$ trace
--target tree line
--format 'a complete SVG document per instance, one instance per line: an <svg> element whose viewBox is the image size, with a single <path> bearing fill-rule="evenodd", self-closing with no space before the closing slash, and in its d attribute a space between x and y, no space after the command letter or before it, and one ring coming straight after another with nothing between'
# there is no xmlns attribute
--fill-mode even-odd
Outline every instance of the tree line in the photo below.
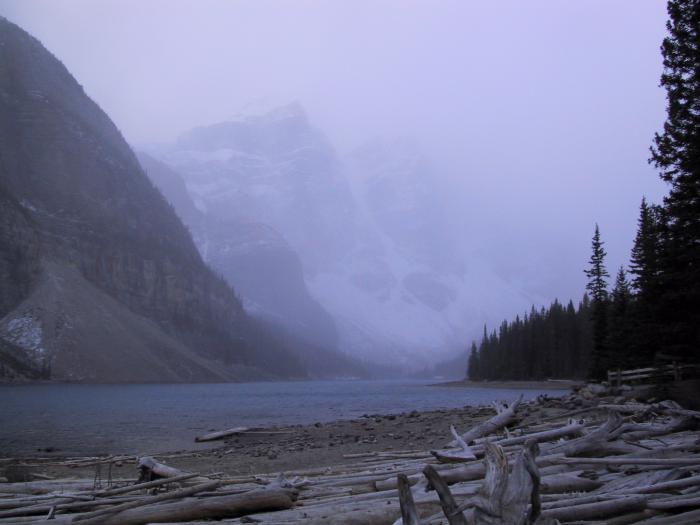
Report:
<svg viewBox="0 0 700 525"><path fill-rule="evenodd" d="M576 307L571 300L566 306L556 301L548 308L538 310L533 307L530 312L510 322L504 321L498 329L488 333L485 327L481 344L472 343L469 357L468 372L469 378L473 380L525 380L532 379L581 377L580 371L588 368L591 351L591 324L590 320L591 304L586 295Z"/></svg>
<svg viewBox="0 0 700 525"><path fill-rule="evenodd" d="M592 253L585 273L588 279L584 298L575 309L571 301L565 308L557 300L547 309L535 310L511 322L504 321L497 331L484 332L480 345L472 344L469 358L468 377L473 380L530 379L561 377L604 379L609 369L650 365L659 360L693 363L700 363L700 0L669 0L668 7L667 35L661 46L664 69L660 82L667 92L667 117L662 131L654 136L649 162L659 170L660 177L669 185L669 192L661 204L650 204L643 198L640 208L637 231L628 267L618 268L612 283L605 263L606 253L600 230L596 224L592 242Z"/></svg>

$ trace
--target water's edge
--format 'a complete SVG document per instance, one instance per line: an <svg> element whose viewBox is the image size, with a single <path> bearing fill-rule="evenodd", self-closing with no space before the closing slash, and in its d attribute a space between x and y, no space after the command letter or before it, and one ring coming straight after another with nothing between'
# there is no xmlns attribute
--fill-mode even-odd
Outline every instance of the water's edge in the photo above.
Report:
<svg viewBox="0 0 700 525"><path fill-rule="evenodd" d="M45 453L64 455L139 453L203 448L192 441L196 435L233 426L264 427L301 424L358 418L366 414L383 414L456 408L468 405L488 404L495 399L513 399L522 394L527 401L543 392L553 397L567 390L505 388L448 388L431 385L429 380L393 380L389 381L322 381L203 384L60 384L0 385L0 455L11 456Z"/></svg>

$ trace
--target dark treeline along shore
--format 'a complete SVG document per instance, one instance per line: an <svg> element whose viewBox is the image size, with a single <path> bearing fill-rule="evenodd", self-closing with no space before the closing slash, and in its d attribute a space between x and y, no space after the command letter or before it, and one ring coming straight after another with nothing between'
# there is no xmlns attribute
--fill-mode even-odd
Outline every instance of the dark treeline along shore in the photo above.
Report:
<svg viewBox="0 0 700 525"><path fill-rule="evenodd" d="M697 1L669 1L668 35L661 47L664 69L660 83L667 91L667 117L662 131L654 136L649 162L659 169L660 177L671 186L662 204L651 204L642 198L637 231L628 268L621 267L616 273L610 290L610 274L605 264L606 253L600 230L596 224L592 244L592 254L585 272L588 278L587 293L576 309L571 301L566 307L556 301L547 309L535 310L510 322L504 321L497 331L485 332L480 345L472 344L469 358L468 377L473 380L536 379L556 377L607 379L607 370L649 366L670 363L700 364L700 8Z"/></svg>

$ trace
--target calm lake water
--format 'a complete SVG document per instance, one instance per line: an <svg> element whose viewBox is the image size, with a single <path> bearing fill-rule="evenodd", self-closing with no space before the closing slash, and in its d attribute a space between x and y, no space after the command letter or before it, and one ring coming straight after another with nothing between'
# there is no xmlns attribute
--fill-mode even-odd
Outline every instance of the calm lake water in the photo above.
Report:
<svg viewBox="0 0 700 525"><path fill-rule="evenodd" d="M496 399L513 399L523 393L526 400L535 397L542 391L513 389L452 388L429 386L429 381L333 381L200 384L89 385L81 384L13 385L0 386L0 456L36 454L38 449L55 448L55 454L70 455L126 453L133 454L204 448L212 445L194 445L194 437L205 432L239 426L262 426L288 424L303 424L359 417L365 414L383 414L487 404ZM548 395L559 395L566 391L548 390Z"/></svg>

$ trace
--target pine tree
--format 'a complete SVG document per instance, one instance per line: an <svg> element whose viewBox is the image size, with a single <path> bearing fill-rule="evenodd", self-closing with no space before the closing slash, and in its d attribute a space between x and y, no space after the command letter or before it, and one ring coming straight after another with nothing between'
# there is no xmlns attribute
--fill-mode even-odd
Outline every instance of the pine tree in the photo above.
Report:
<svg viewBox="0 0 700 525"><path fill-rule="evenodd" d="M662 250L663 210L658 206L649 204L643 199L640 208L637 232L631 254L630 266L631 284L635 292L635 298L629 313L630 332L629 337L629 344L634 353L636 364L649 366L661 343L660 336L661 328L659 324L660 264Z"/></svg>
<svg viewBox="0 0 700 525"><path fill-rule="evenodd" d="M471 380L481 380L481 375L479 367L479 357L477 347L475 342L472 342L468 364L467 377Z"/></svg>
<svg viewBox="0 0 700 525"><path fill-rule="evenodd" d="M583 271L589 279L586 288L590 293L592 301L593 344L590 373L590 378L601 380L605 378L609 363L606 346L607 330L607 305L608 301L607 282L609 275L605 267L605 258L607 254L604 248L604 244L601 238L597 223L592 241L592 253L588 269Z"/></svg>
<svg viewBox="0 0 700 525"><path fill-rule="evenodd" d="M601 239L599 227L596 223L594 234L592 241L592 254L589 262L590 268L584 271L589 280L586 287L593 302L605 302L608 296L607 287L607 279L609 275L605 267L605 257L608 255L604 248L604 243Z"/></svg>
<svg viewBox="0 0 700 525"><path fill-rule="evenodd" d="M661 239L660 238L660 211L658 207L648 205L645 198L643 198L640 207L637 232L631 254L629 272L632 276L631 283L638 296L650 299L654 296L658 283L659 260Z"/></svg>
<svg viewBox="0 0 700 525"><path fill-rule="evenodd" d="M609 331L607 344L610 366L623 369L628 368L636 362L631 348L630 335L630 310L632 295L624 267L619 267L611 297L609 316Z"/></svg>
<svg viewBox="0 0 700 525"><path fill-rule="evenodd" d="M664 229L659 278L661 290L659 316L663 329L664 351L685 360L699 361L700 343L700 250L700 0L668 0L669 20L667 24L668 34L661 46L664 69L660 83L667 91L667 116L662 133L655 135L650 161L659 169L661 178L670 184L670 191L664 202L667 220Z"/></svg>

